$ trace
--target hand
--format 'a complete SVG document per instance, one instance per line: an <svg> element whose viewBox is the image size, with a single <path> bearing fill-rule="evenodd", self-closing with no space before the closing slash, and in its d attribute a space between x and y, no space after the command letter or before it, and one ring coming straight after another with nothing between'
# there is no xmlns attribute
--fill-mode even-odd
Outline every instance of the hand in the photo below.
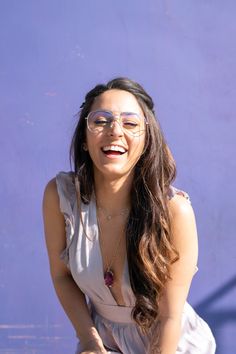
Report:
<svg viewBox="0 0 236 354"><path fill-rule="evenodd" d="M98 350L92 351L88 350L90 351L83 351L79 353L82 354L106 354L109 353L105 350L100 350L96 351Z"/></svg>
<svg viewBox="0 0 236 354"><path fill-rule="evenodd" d="M160 354L161 352L160 348L158 342L159 344L160 334L160 322L158 321L153 325L152 330L153 334L150 340L148 354Z"/></svg>
<svg viewBox="0 0 236 354"><path fill-rule="evenodd" d="M147 353L152 354L160 354L161 352L159 347L158 344L152 344L150 350L149 348L149 352Z"/></svg>
<svg viewBox="0 0 236 354"><path fill-rule="evenodd" d="M82 354L107 354L108 352L104 349L98 349L93 350L84 350L81 352L79 353Z"/></svg>
<svg viewBox="0 0 236 354"><path fill-rule="evenodd" d="M81 352L78 354L106 354L108 353L105 349L103 345L102 341L101 341L97 339L91 339L91 340L87 342L82 346L83 348Z"/></svg>

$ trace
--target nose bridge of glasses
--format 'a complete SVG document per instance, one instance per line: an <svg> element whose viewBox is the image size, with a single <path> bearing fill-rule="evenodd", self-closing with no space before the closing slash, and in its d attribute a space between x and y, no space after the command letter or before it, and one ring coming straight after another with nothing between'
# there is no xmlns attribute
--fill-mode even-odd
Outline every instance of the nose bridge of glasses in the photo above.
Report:
<svg viewBox="0 0 236 354"><path fill-rule="evenodd" d="M113 118L110 123L109 126L110 130L111 128L113 132L114 131L120 134L121 130L123 132L122 122L121 121L120 117L116 117L116 119L113 115Z"/></svg>
<svg viewBox="0 0 236 354"><path fill-rule="evenodd" d="M122 126L122 118L121 113L117 112L113 112L111 121L110 122L110 127L113 127L115 122L117 122L121 128Z"/></svg>
<svg viewBox="0 0 236 354"><path fill-rule="evenodd" d="M117 111L115 113L113 110L112 115L114 119L120 119L122 113Z"/></svg>

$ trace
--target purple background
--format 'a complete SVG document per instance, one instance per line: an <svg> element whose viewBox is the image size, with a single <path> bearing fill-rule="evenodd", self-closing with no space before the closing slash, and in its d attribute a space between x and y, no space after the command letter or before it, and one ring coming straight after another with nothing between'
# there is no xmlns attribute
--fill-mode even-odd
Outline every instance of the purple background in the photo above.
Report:
<svg viewBox="0 0 236 354"><path fill-rule="evenodd" d="M45 0L38 1L0 0L0 118L0 160L1 172L0 195L0 234L1 238L0 259L0 354L60 354L73 353L75 344L74 332L58 302L51 283L44 240L41 212L41 201L45 185L59 170L69 170L68 149L76 120L74 115L78 110L86 92L96 84L120 75L132 78L140 82L153 97L161 124L177 162L178 176L175 185L190 193L198 224L200 253L199 260L199 270L194 279L188 300L210 324L217 340L219 354L236 354L235 344L236 322L235 228L236 192L234 176L236 172L235 153L236 126L235 111L236 47L235 0L197 0L159 1L153 0L107 1Z"/></svg>

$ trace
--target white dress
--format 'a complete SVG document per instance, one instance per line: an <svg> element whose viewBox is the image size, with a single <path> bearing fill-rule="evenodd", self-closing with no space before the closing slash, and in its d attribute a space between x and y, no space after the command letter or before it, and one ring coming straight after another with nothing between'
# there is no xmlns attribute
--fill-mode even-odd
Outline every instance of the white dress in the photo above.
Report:
<svg viewBox="0 0 236 354"><path fill-rule="evenodd" d="M87 205L81 203L81 214L83 222L82 226L76 200L76 192L72 173L60 172L56 177L57 188L60 201L60 208L65 218L67 242L67 247L62 253L61 257L69 267L74 280L83 293L86 294L91 310L91 315L94 321L96 327L109 353L115 352L125 354L148 354L149 336L142 334L136 324L131 317L131 312L135 302L135 298L130 285L128 270L127 260L126 260L123 274L122 293L126 306L118 306L108 287L104 284L103 273L103 267L98 234L98 230L95 199ZM216 345L211 331L206 322L198 316L191 306L186 302L183 310L181 335L176 354L214 354ZM172 196L179 191L172 186ZM188 198L188 196L184 191L182 193ZM79 353L79 343L76 353Z"/></svg>

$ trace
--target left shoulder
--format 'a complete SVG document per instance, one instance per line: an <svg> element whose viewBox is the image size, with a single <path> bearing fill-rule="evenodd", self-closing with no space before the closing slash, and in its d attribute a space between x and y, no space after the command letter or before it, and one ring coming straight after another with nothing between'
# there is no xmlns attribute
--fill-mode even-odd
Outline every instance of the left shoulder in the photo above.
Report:
<svg viewBox="0 0 236 354"><path fill-rule="evenodd" d="M175 196L180 196L184 198L190 205L191 203L191 202L189 194L187 192L177 188L171 185L170 184L169 189L167 194L168 200L172 200Z"/></svg>
<svg viewBox="0 0 236 354"><path fill-rule="evenodd" d="M189 195L184 191L171 186L170 188L170 192L168 196L168 203L169 209L171 216L179 217L183 216L181 217L193 216L193 209L191 205L191 201Z"/></svg>
<svg viewBox="0 0 236 354"><path fill-rule="evenodd" d="M169 201L168 204L170 216L170 220L172 233L172 238L175 245L180 254L188 253L196 256L197 259L197 238L198 240L196 222L194 211L191 205L189 197L186 192L181 191L181 193L177 192L175 194Z"/></svg>

